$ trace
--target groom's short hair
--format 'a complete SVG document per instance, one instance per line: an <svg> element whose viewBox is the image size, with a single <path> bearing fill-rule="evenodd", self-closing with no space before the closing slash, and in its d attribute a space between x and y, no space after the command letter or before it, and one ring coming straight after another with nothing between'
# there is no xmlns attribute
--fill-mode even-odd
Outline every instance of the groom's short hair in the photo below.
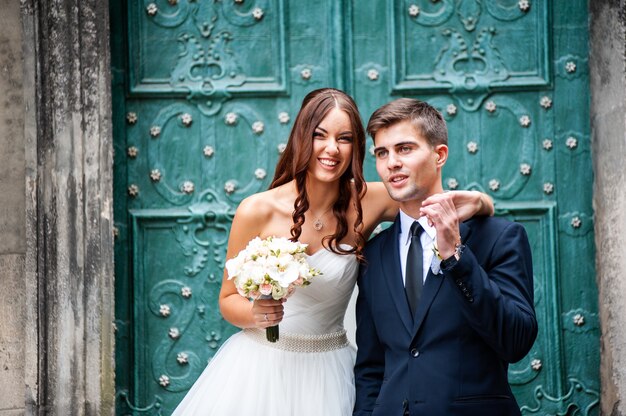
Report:
<svg viewBox="0 0 626 416"><path fill-rule="evenodd" d="M407 120L411 122L418 132L424 136L431 146L443 144L447 146L448 138L446 123L443 117L439 111L427 103L416 99L406 98L399 98L384 105L375 111L370 118L367 127L367 132L375 142L375 135L379 130Z"/></svg>

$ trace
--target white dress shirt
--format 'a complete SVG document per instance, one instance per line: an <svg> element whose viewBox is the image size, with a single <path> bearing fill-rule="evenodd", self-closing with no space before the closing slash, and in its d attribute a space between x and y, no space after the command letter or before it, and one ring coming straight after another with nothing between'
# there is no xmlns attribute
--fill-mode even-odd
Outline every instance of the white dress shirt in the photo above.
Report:
<svg viewBox="0 0 626 416"><path fill-rule="evenodd" d="M403 282L406 282L406 264L407 256L411 240L411 236L410 229L413 222L417 220L424 229L420 237L423 253L423 260L422 264L423 268L422 276L424 282L428 274L434 256L433 247L436 240L436 229L429 225L426 217L415 219L400 210L400 224L401 230L399 234L399 252Z"/></svg>

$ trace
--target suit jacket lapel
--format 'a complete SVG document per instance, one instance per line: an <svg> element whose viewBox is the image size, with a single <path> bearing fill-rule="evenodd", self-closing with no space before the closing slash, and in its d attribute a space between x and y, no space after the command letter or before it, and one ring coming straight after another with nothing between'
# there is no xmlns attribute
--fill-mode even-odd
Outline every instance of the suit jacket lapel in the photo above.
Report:
<svg viewBox="0 0 626 416"><path fill-rule="evenodd" d="M422 293L415 316L413 329L412 333L416 335L430 307L440 288L443 281L443 275L434 275L430 269L429 271L423 287Z"/></svg>
<svg viewBox="0 0 626 416"><path fill-rule="evenodd" d="M385 275L385 280L388 286L392 299L404 325L410 334L413 325L413 321L407 299L403 282L399 256L398 237L400 226L400 220L398 214L390 233L387 233L386 240L382 247L381 257L380 261L382 262L381 267Z"/></svg>
<svg viewBox="0 0 626 416"><path fill-rule="evenodd" d="M422 323L444 280L444 276L442 274L434 275L430 269L429 270L427 277L425 281L422 293L415 316L413 330L413 335L417 334ZM465 243L471 232L471 230L465 223L460 223L459 228L462 243Z"/></svg>

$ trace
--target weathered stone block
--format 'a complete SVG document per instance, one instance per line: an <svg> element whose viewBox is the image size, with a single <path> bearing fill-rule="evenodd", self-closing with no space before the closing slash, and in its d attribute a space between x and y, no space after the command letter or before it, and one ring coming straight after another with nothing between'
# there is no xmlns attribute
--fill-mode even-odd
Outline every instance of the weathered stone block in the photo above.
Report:
<svg viewBox="0 0 626 416"><path fill-rule="evenodd" d="M0 66L0 135L0 236L0 253L24 253L25 241L25 188L24 125L23 72L22 45L22 29L20 23L20 3L8 0L0 0Z"/></svg>
<svg viewBox="0 0 626 416"><path fill-rule="evenodd" d="M4 415L9 408L13 412L22 409L20 413L6 413L7 414L22 414L24 406L24 325L29 324L25 322L25 307L24 303L25 293L24 262L24 255L0 255L0 305L0 355L0 415Z"/></svg>

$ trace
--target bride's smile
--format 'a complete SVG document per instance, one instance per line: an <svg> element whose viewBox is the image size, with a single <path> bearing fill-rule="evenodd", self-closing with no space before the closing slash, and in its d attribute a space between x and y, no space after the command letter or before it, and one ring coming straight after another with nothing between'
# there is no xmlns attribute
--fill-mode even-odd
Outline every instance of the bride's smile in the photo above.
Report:
<svg viewBox="0 0 626 416"><path fill-rule="evenodd" d="M326 182L337 181L349 167L352 156L352 134L350 120L346 112L338 108L333 108L314 131L312 141L312 152L309 164L308 173L315 179Z"/></svg>

